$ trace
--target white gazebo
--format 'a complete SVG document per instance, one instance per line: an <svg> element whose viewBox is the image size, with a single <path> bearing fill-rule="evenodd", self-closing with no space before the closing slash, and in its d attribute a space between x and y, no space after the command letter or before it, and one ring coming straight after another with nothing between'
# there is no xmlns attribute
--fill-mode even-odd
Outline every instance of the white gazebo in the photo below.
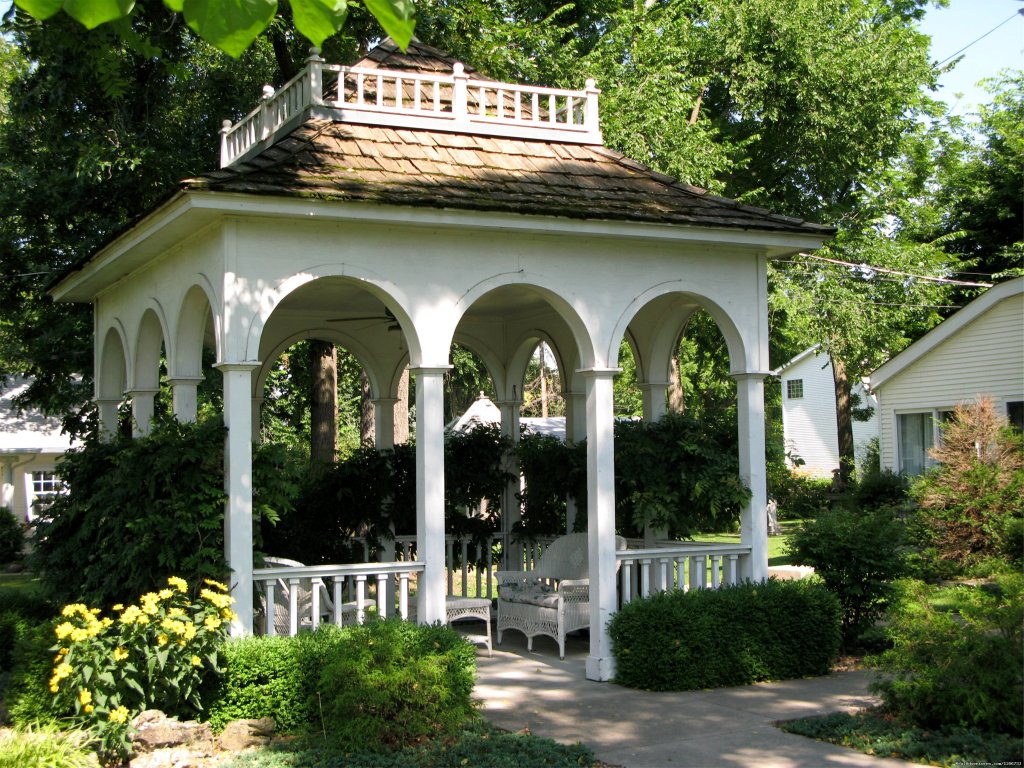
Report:
<svg viewBox="0 0 1024 768"><path fill-rule="evenodd" d="M251 458L266 374L278 354L298 339L315 338L339 343L357 356L365 367L375 397L378 446L390 445L398 382L406 364L415 372L417 613L422 623L445 619L442 381L453 342L469 347L484 361L493 379L504 431L516 437L523 377L532 352L542 340L556 353L567 406L567 436L587 441L591 635L587 677L606 681L614 673L606 624L617 608L612 385L622 338L633 347L648 420L664 413L670 356L692 313L703 308L715 319L728 345L732 375L737 380L741 474L753 493L743 513L739 576L759 580L767 575L765 504L763 380L768 373L766 261L819 247L832 229L737 203L659 174L602 145L595 83L577 91L498 83L417 42L404 54L387 41L351 68L325 64L314 52L302 73L277 91L268 88L258 109L222 131L222 169L183 182L175 195L63 277L51 291L56 300L94 303L96 393L103 429L115 431L118 406L128 397L139 435L149 429L164 351L178 419L194 419L203 347L212 348L223 377L226 442L226 548L239 615L236 634L253 631L253 577Z"/></svg>

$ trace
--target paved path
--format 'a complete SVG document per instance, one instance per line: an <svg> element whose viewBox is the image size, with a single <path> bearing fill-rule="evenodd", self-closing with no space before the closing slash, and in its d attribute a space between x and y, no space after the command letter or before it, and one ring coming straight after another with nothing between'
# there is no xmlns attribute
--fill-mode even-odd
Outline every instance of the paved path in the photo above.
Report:
<svg viewBox="0 0 1024 768"><path fill-rule="evenodd" d="M827 677L696 692L674 693L639 692L612 684L587 681L584 674L585 640L570 640L565 661L558 660L556 643L545 638L536 638L534 654L528 654L520 633L506 632L503 646L496 646L490 659L482 648L478 656L478 682L475 690L486 719L498 726L515 732L527 727L531 733L566 743L584 742L605 763L628 768L659 768L663 766L702 768L786 768L903 767L910 764L899 760L876 758L848 749L779 731L771 722L842 710L852 711L876 702L867 692L868 672L838 672Z"/></svg>

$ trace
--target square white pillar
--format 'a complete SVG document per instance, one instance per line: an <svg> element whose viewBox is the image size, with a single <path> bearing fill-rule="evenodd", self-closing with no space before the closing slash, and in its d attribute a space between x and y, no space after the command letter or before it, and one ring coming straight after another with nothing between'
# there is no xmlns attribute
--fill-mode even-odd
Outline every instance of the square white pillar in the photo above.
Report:
<svg viewBox="0 0 1024 768"><path fill-rule="evenodd" d="M97 404L98 414L99 437L101 441L108 442L112 440L117 436L119 427L119 410L121 403L120 399L97 398L93 401Z"/></svg>
<svg viewBox="0 0 1024 768"><path fill-rule="evenodd" d="M224 478L226 495L224 529L226 558L230 572L230 592L235 601L233 608L237 617L230 629L232 637L252 634L254 589L253 581L252 424L252 374L261 367L259 363L245 362L217 364L223 375L224 420L228 430L226 438L224 461Z"/></svg>
<svg viewBox="0 0 1024 768"><path fill-rule="evenodd" d="M127 393L131 399L132 415L132 431L133 437L147 436L151 432L155 409L155 397L159 390L155 389L133 389Z"/></svg>
<svg viewBox="0 0 1024 768"><path fill-rule="evenodd" d="M418 585L418 622L426 624L445 621L446 574L445 569L444 439L443 378L450 366L410 369L416 378L416 491L417 546L418 558L425 566Z"/></svg>
<svg viewBox="0 0 1024 768"><path fill-rule="evenodd" d="M765 449L764 379L769 374L765 372L748 372L731 375L737 381L737 400L740 478L751 491L751 497L741 512L741 544L751 547L751 557L744 558L739 575L742 580L762 581L768 577L767 495L766 484Z"/></svg>
<svg viewBox="0 0 1024 768"><path fill-rule="evenodd" d="M202 377L184 377L169 378L168 383L172 388L172 410L177 421L181 423L191 423L196 421L198 408L198 385L203 381Z"/></svg>
<svg viewBox="0 0 1024 768"><path fill-rule="evenodd" d="M617 609L615 530L614 443L613 379L619 369L589 369L580 372L586 379L588 531L590 582L590 652L586 661L586 677L591 680L606 681L614 677L615 667L610 645L608 622Z"/></svg>

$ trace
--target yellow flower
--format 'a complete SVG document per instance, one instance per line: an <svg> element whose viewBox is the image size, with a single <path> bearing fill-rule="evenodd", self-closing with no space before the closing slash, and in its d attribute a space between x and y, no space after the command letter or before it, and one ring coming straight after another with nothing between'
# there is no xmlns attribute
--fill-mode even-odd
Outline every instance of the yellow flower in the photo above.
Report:
<svg viewBox="0 0 1024 768"><path fill-rule="evenodd" d="M198 667L202 665L202 661L200 657L194 654L191 658L192 665Z"/></svg>
<svg viewBox="0 0 1024 768"><path fill-rule="evenodd" d="M117 647L113 652L113 657L116 662L123 661L129 657L129 653L126 649L122 647Z"/></svg>
<svg viewBox="0 0 1024 768"><path fill-rule="evenodd" d="M74 628L70 633L70 638L72 642L80 642L85 640L89 638L90 636L87 630L79 628Z"/></svg>
<svg viewBox="0 0 1024 768"><path fill-rule="evenodd" d="M184 609L177 607L173 607L168 610L167 615L170 617L178 617L186 615Z"/></svg>
<svg viewBox="0 0 1024 768"><path fill-rule="evenodd" d="M168 584L171 586L176 588L180 593L186 593L188 589L187 581L179 577L173 576L168 578Z"/></svg>
<svg viewBox="0 0 1024 768"><path fill-rule="evenodd" d="M159 591L158 596L161 600L166 600L173 596L173 590L164 588L164 589Z"/></svg>
<svg viewBox="0 0 1024 768"><path fill-rule="evenodd" d="M73 669L70 664L64 662L55 667L54 672L54 678L58 681L67 677L72 673Z"/></svg>
<svg viewBox="0 0 1024 768"><path fill-rule="evenodd" d="M59 684L56 682L51 681L49 687L49 689L51 692L56 694L59 690Z"/></svg>
<svg viewBox="0 0 1024 768"><path fill-rule="evenodd" d="M220 614L223 619L227 621L232 621L235 617L235 613L229 608L223 608Z"/></svg>
<svg viewBox="0 0 1024 768"><path fill-rule="evenodd" d="M228 590L227 586L219 582L215 581L211 579L204 579L204 583L208 585L216 588L223 592L227 592Z"/></svg>
<svg viewBox="0 0 1024 768"><path fill-rule="evenodd" d="M204 589L200 591L200 596L214 606L219 609L227 608L234 600L229 595L218 593L208 589Z"/></svg>
<svg viewBox="0 0 1024 768"><path fill-rule="evenodd" d="M198 631L197 627L193 624L190 623L185 625L185 629L183 637L184 641L190 641L195 638Z"/></svg>
<svg viewBox="0 0 1024 768"><path fill-rule="evenodd" d="M144 625L149 623L149 618L144 612L138 616L137 620L137 624Z"/></svg>
<svg viewBox="0 0 1024 768"><path fill-rule="evenodd" d="M124 605L120 603L119 603L112 606L112 609L116 611L121 611L124 609Z"/></svg>
<svg viewBox="0 0 1024 768"><path fill-rule="evenodd" d="M87 689L80 689L78 698L81 705L85 706L90 704L92 700L92 696L91 692Z"/></svg>
<svg viewBox="0 0 1024 768"><path fill-rule="evenodd" d="M168 640L168 636L165 634L160 634L157 638L158 645L162 646L167 644Z"/></svg>
<svg viewBox="0 0 1024 768"><path fill-rule="evenodd" d="M70 604L65 606L62 610L62 615L70 618L77 614L88 615L89 611L85 604Z"/></svg>
<svg viewBox="0 0 1024 768"><path fill-rule="evenodd" d="M213 631L217 629L221 626L222 622L219 617L214 615L210 615L205 618L203 623L208 630Z"/></svg>
<svg viewBox="0 0 1024 768"><path fill-rule="evenodd" d="M63 641L77 628L69 622L63 622L56 626L54 631L58 640Z"/></svg>
<svg viewBox="0 0 1024 768"><path fill-rule="evenodd" d="M87 714L93 713L94 709L93 705L89 704L88 704L83 707L83 711Z"/></svg>
<svg viewBox="0 0 1024 768"><path fill-rule="evenodd" d="M125 706L119 706L112 710L111 710L108 716L108 721L116 723L125 723L128 718L129 712Z"/></svg>
<svg viewBox="0 0 1024 768"><path fill-rule="evenodd" d="M123 611L119 619L122 624L129 625L136 622L139 618L141 614L141 611L139 607L134 605L130 605Z"/></svg>

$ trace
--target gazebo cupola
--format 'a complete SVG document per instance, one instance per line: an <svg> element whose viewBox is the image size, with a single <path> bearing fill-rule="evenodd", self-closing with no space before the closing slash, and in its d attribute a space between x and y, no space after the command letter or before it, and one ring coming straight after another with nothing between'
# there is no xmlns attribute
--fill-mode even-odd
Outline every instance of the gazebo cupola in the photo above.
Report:
<svg viewBox="0 0 1024 768"><path fill-rule="evenodd" d="M252 450L267 371L279 352L301 338L317 338L341 344L362 362L373 390L379 447L390 445L393 407L403 369L415 371L417 618L430 623L445 618L443 384L453 342L472 348L485 363L494 382L503 431L515 439L525 370L541 340L555 352L567 406L567 438L587 441L587 526L589 541L591 634L587 676L606 681L614 672L606 625L618 605L616 563L612 386L623 338L633 347L648 420L665 413L670 357L692 313L703 308L715 319L726 341L737 386L741 475L753 494L742 513L739 576L758 580L767 576L763 379L768 374L766 260L820 247L832 229L737 203L659 174L601 145L597 90L592 80L577 91L494 82L435 49L414 42L405 53L386 41L351 68L327 64L314 53L299 76L275 91L269 88L257 109L221 133L222 168L181 183L178 193L63 278L51 291L57 300L93 302L95 310L96 396L105 429L115 430L118 405L130 398L138 433L147 431L164 350L178 419L193 419L204 345L214 350L223 379L227 439L225 532L241 633L253 631Z"/></svg>

